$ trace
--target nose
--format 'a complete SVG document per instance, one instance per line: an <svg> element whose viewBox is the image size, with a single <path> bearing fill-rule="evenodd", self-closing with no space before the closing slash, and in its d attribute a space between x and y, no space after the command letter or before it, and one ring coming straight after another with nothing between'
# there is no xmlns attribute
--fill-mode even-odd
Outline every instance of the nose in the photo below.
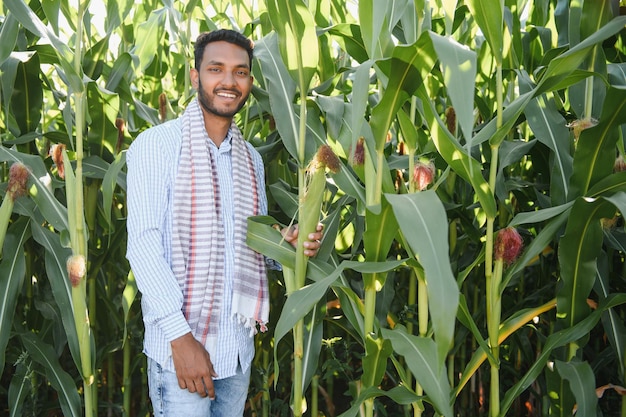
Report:
<svg viewBox="0 0 626 417"><path fill-rule="evenodd" d="M227 86L232 86L236 84L235 77L234 73L231 71L224 71L223 76L220 82L222 85Z"/></svg>

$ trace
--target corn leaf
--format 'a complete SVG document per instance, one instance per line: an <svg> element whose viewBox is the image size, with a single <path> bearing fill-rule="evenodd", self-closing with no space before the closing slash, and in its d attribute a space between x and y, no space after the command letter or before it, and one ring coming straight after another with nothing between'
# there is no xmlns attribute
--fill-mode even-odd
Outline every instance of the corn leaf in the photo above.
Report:
<svg viewBox="0 0 626 417"><path fill-rule="evenodd" d="M63 69L68 84L75 93L83 90L82 76L76 73L73 65L74 57L74 53L65 42L56 36L54 32L47 27L23 0L5 0L4 5L26 29L42 38L49 40L58 56L60 65Z"/></svg>
<svg viewBox="0 0 626 417"><path fill-rule="evenodd" d="M32 383L31 385L30 375L26 372L30 370L23 364L18 364L12 377L8 392L8 404L9 412L8 417L19 417L23 415L22 408L24 400L31 391Z"/></svg>
<svg viewBox="0 0 626 417"><path fill-rule="evenodd" d="M421 100L423 105L421 109L423 118L429 127L431 138L439 153L452 169L461 177L471 184L481 205L487 216L495 218L496 214L496 206L494 197L489 185L483 176L481 164L468 153L449 132L438 115L432 102L426 93L425 88L418 90L418 96Z"/></svg>
<svg viewBox="0 0 626 417"><path fill-rule="evenodd" d="M598 402L598 398L596 394L596 386L594 373L589 363L575 360L569 362L565 362L557 360L555 364L557 370L562 377L569 382L569 386L575 396L577 405L577 414L587 416L592 416L596 414L596 409Z"/></svg>
<svg viewBox="0 0 626 417"><path fill-rule="evenodd" d="M387 139L387 132L399 109L414 93L423 82L431 71L435 63L435 51L430 37L426 33L413 45L395 47L390 58L378 61L377 66L389 79L380 102L373 108L370 123L378 152L382 152Z"/></svg>
<svg viewBox="0 0 626 417"><path fill-rule="evenodd" d="M444 79L444 83L455 111L458 123L466 140L471 140L474 121L474 92L477 68L476 67L476 53L465 46L460 44L450 37L444 37L431 32L430 35L434 48L441 63Z"/></svg>
<svg viewBox="0 0 626 417"><path fill-rule="evenodd" d="M502 65L504 36L503 26L504 18L504 0L471 0L466 3L473 17L484 35L490 47L492 53L498 65Z"/></svg>
<svg viewBox="0 0 626 417"><path fill-rule="evenodd" d="M58 399L64 416L73 417L81 417L81 401L73 379L69 374L62 369L57 357L57 355L53 347L43 341L34 333L22 333L19 335L31 358L44 367L47 379L58 394Z"/></svg>
<svg viewBox="0 0 626 417"><path fill-rule="evenodd" d="M267 4L270 19L278 37L278 43L281 57L292 79L299 85L302 94L307 94L312 79L317 69L319 57L318 39L315 30L315 22L306 4L301 0L269 0Z"/></svg>
<svg viewBox="0 0 626 417"><path fill-rule="evenodd" d="M5 360L5 351L9 341L13 325L13 321L17 300L23 284L26 272L26 261L23 246L25 242L30 236L29 219L22 217L20 220L13 223L7 232L2 250L2 256L0 264L0 323L3 323L0 327L0 370L4 370ZM11 198L7 196L4 198Z"/></svg>
<svg viewBox="0 0 626 417"><path fill-rule="evenodd" d="M270 104L278 132L285 147L292 157L298 159L299 117L293 109L293 98L296 92L296 85L289 74L283 62L279 59L280 55L278 49L278 38L274 33L255 43L255 56L261 66L269 97ZM305 159L308 160L317 150L316 140L305 140ZM307 135L325 137L319 133L314 133L314 129L308 126Z"/></svg>
<svg viewBox="0 0 626 417"><path fill-rule="evenodd" d="M0 161L7 161L14 162L19 161L25 164L29 168L30 172L29 184L34 184L31 188L31 197L36 203L48 223L52 225L56 230L62 232L68 230L67 213L67 208L60 203L56 198L54 194L54 190L44 182L48 176L46 168L41 158L37 155L30 155L21 153L0 145Z"/></svg>
<svg viewBox="0 0 626 417"><path fill-rule="evenodd" d="M610 308L626 303L626 294L613 294L601 302L595 310L575 326L554 333L548 337L538 357L524 376L510 389L506 393L501 405L501 409L500 416L506 416L508 411L516 398L526 389L531 385L544 368L551 355L553 350L580 339L589 333L596 325L605 311Z"/></svg>
<svg viewBox="0 0 626 417"><path fill-rule="evenodd" d="M448 381L445 366L437 366L445 361L445 356L440 358L435 342L431 339L408 334L403 326L398 325L393 330L383 329L382 333L385 338L390 340L395 352L405 357L408 366L417 381L422 386L430 401L438 412L444 416L451 417L454 415L451 404L451 392L450 385Z"/></svg>
<svg viewBox="0 0 626 417"><path fill-rule="evenodd" d="M434 191L430 190L411 194L393 195L389 194L385 195L392 207L399 226L411 250L415 255L424 269L427 286L430 311L440 360L444 360L453 341L455 320L459 299L459 290L450 265L448 239L448 225L445 208ZM443 367L443 362L438 365Z"/></svg>
<svg viewBox="0 0 626 417"><path fill-rule="evenodd" d="M620 135L619 127L626 118L626 88L611 88L607 94L600 121L596 126L584 130L580 135L574 157L574 171L571 177L570 189L571 193L570 199L587 193L587 190L597 182L606 177L612 173L615 159L615 148Z"/></svg>
<svg viewBox="0 0 626 417"><path fill-rule="evenodd" d="M74 309L72 301L72 287L69 281L67 274L66 262L72 253L70 249L62 246L58 235L45 228L38 224L32 223L31 226L33 236L36 242L40 244L45 250L45 267L47 276L51 286L53 296L60 311L63 325L67 338L69 348L77 368L82 369L81 363L80 350L75 322L74 321Z"/></svg>
<svg viewBox="0 0 626 417"><path fill-rule="evenodd" d="M6 15L6 16L0 29L0 65L2 65L6 59L10 56L13 49L15 47L19 31L18 21L14 17L11 12Z"/></svg>
<svg viewBox="0 0 626 417"><path fill-rule="evenodd" d="M363 273L378 273L393 270L406 261L404 260L396 260L398 261L376 262L367 262L345 261L340 264L334 271L322 279L317 281L291 293L285 303L279 319L276 325L275 336L275 349L281 339L294 327L298 320L302 319L326 293L329 287L335 283L344 270L349 269Z"/></svg>

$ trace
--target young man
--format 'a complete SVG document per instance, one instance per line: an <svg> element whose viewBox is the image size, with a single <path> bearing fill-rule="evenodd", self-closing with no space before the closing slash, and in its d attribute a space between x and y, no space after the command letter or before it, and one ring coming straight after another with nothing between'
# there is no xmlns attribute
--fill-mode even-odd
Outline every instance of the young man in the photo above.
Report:
<svg viewBox="0 0 626 417"><path fill-rule="evenodd" d="M237 31L220 30L200 35L195 43L195 68L189 73L197 95L180 118L149 129L138 136L127 153L128 178L128 257L142 296L142 307L145 330L144 352L148 357L149 390L155 414L170 417L238 417L242 416L247 395L254 349L253 336L258 326L263 330L268 318L269 302L264 258L245 245L247 216L267 213L263 163L259 153L243 139L232 118L244 105L252 88L251 64L253 52L252 43ZM316 255L322 235L320 228L305 244L307 256ZM295 245L297 241L297 230L282 232L286 240Z"/></svg>

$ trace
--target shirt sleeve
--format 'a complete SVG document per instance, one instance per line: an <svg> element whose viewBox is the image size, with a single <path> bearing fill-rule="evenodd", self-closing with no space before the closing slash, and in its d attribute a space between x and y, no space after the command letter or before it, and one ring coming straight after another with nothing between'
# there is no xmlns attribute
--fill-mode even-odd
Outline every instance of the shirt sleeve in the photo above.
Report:
<svg viewBox="0 0 626 417"><path fill-rule="evenodd" d="M142 294L142 307L144 321L161 329L167 340L171 341L189 332L190 328L182 312L183 296L182 291L173 273L167 256L170 249L166 248L167 230L170 221L172 172L178 158L180 133L176 134L176 130L171 123L168 127L163 125L148 130L139 135L127 152L127 195L128 213L127 224L128 234L127 257L129 261L139 289Z"/></svg>

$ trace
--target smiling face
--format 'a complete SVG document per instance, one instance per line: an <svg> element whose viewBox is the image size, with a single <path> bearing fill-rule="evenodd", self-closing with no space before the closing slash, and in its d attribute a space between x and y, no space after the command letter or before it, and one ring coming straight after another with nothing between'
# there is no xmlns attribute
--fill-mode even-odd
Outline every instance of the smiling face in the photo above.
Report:
<svg viewBox="0 0 626 417"><path fill-rule="evenodd" d="M200 67L191 70L191 80L194 87L198 92L198 100L206 116L214 116L230 119L243 107L251 91L253 79L250 73L250 60L246 50L234 44L224 41L216 41L206 45Z"/></svg>

